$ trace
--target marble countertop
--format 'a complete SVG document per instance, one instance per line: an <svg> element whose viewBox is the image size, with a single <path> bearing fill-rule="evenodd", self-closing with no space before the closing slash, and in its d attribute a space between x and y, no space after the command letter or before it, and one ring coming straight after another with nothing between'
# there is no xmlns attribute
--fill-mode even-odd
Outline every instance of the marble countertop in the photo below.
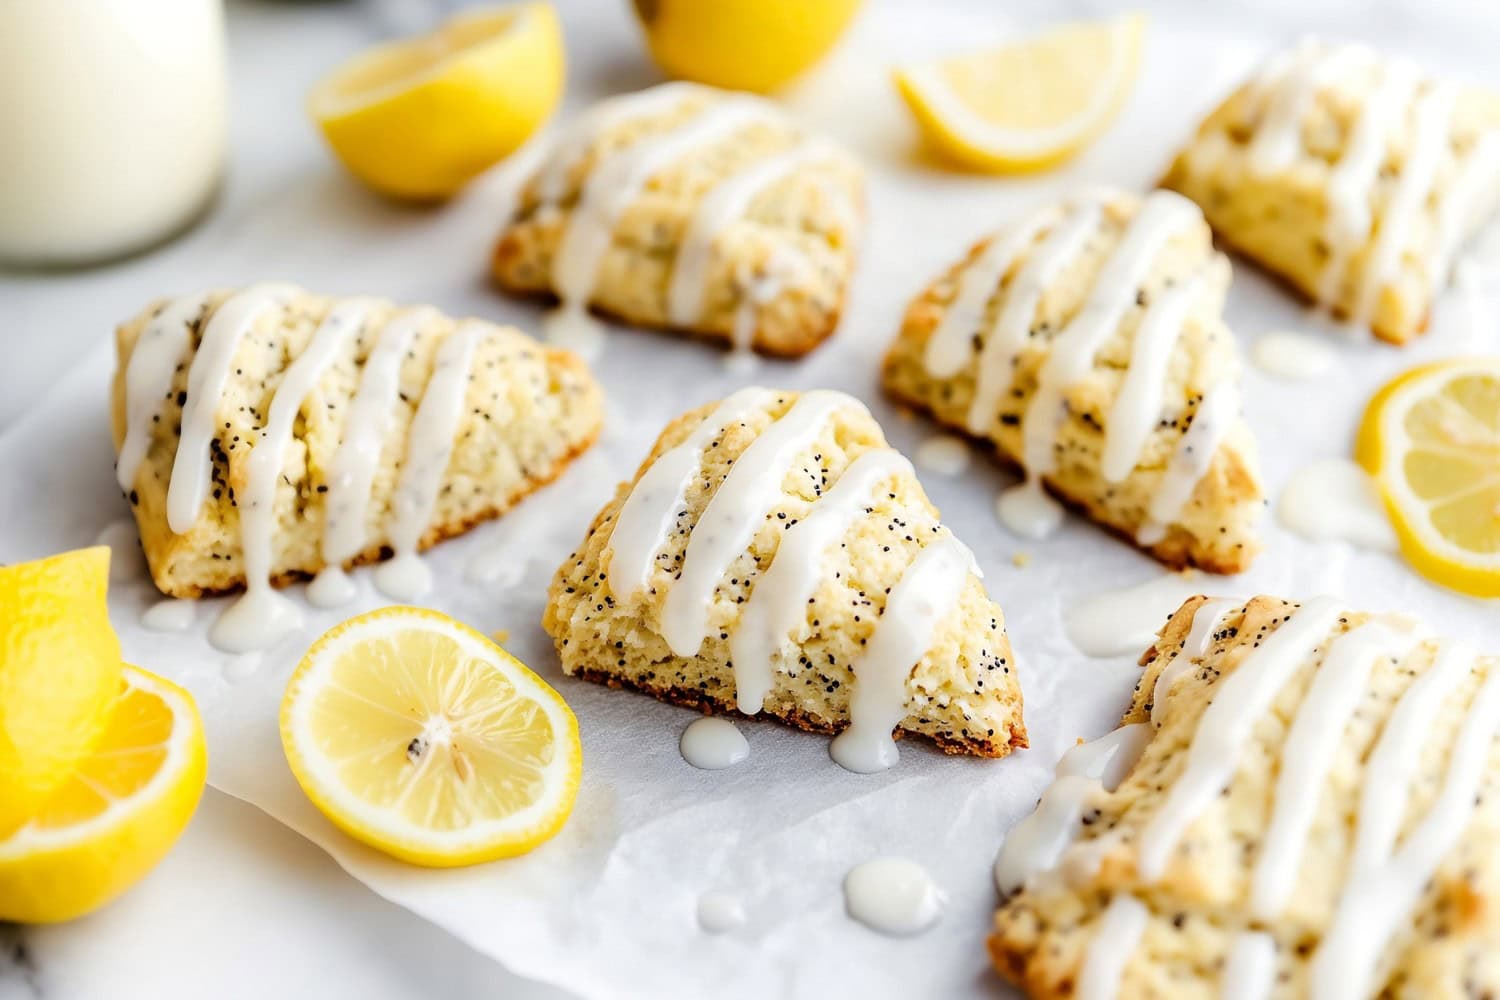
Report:
<svg viewBox="0 0 1500 1000"><path fill-rule="evenodd" d="M323 853L251 806L209 789L188 832L164 864L119 902L93 916L63 927L24 929L0 925L0 998L261 997L556 997L556 991L518 980L494 962L352 881ZM176 288L174 270L196 255L212 255L225 282L250 281L267 273L266 263L235 251L257 224L258 206L276 198L306 198L317 219L347 218L355 238L374 241L408 221L414 211L380 202L342 177L300 111L309 84L342 56L394 33L419 29L451 4L407 0L292 3L230 2L231 164L224 191L203 222L175 243L118 264L77 272L0 274L0 338L7 362L0 369L0 433L84 352L96 348L117 321L160 292ZM1239 19L1270 40L1303 33L1354 34L1431 59L1450 51L1481 54L1500 28L1500 9L1481 2L1231 0L1225 3L1020 0L997 16L997 39L1018 23L1056 19L1059 8L1082 17L1145 5L1161 17ZM564 16L571 72L629 90L657 79L641 52L625 0L554 0ZM318 263L297 258L294 233L287 233L288 258L269 271L295 271L312 284ZM346 263L330 290L356 290L361 264ZM393 262L372 249L370 267L393 273ZM444 280L481 282L478 273Z"/></svg>

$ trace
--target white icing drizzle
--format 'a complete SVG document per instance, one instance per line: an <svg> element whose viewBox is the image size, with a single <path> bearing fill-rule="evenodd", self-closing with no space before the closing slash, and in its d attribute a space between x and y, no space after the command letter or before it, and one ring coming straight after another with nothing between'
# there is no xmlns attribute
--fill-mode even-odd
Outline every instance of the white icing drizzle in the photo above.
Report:
<svg viewBox="0 0 1500 1000"><path fill-rule="evenodd" d="M1164 390L1174 349L1183 331L1189 310L1202 288L1202 275L1195 275L1166 289L1149 304L1133 339L1130 362L1107 418L1101 471L1106 481L1120 483L1130 474L1160 418Z"/></svg>
<svg viewBox="0 0 1500 1000"><path fill-rule="evenodd" d="M406 455L392 500L393 520L388 531L393 558L380 566L375 575L376 587L396 600L415 600L431 588L431 573L417 555L417 547L432 518L442 481L453 451L455 432L463 414L472 358L479 343L494 328L480 321L465 321L444 339L436 352L432 374L411 423Z"/></svg>
<svg viewBox="0 0 1500 1000"><path fill-rule="evenodd" d="M577 168L599 137L621 125L668 112L686 100L706 97L713 92L699 85L681 81L672 81L637 92L609 98L593 106L570 128L564 132L547 157L546 165L537 177L537 193L540 201L546 204L556 203L565 196L572 172Z"/></svg>
<svg viewBox="0 0 1500 1000"><path fill-rule="evenodd" d="M1168 618L1189 598L1201 592L1202 583L1198 573L1168 573L1153 576L1142 582L1093 594L1072 603L1064 614L1064 631L1070 641L1087 657L1105 657L1129 654L1135 658L1142 648L1151 644Z"/></svg>
<svg viewBox="0 0 1500 1000"><path fill-rule="evenodd" d="M1395 58L1388 63L1381 80L1371 99L1363 103L1338 162L1330 174L1327 189L1327 214L1323 237L1331 253L1323 275L1320 298L1326 302L1337 299L1350 256L1368 240L1373 221L1372 195L1387 149L1388 134L1399 118L1406 114L1420 80L1420 74L1410 60Z"/></svg>
<svg viewBox="0 0 1500 1000"><path fill-rule="evenodd" d="M874 489L899 476L914 474L909 461L891 449L877 449L862 453L848 466L834 484L797 523L784 532L772 562L756 583L730 639L738 710L750 715L759 712L774 682L776 660L784 654L795 630L806 622L808 603L825 574L826 553L873 503Z"/></svg>
<svg viewBox="0 0 1500 1000"><path fill-rule="evenodd" d="M1399 545L1375 480L1358 464L1346 458L1332 458L1315 461L1297 470L1284 488L1277 506L1278 517L1284 525L1304 538L1314 541L1343 541L1371 550L1395 552Z"/></svg>
<svg viewBox="0 0 1500 1000"><path fill-rule="evenodd" d="M1029 478L1002 491L996 498L996 513L1001 522L1011 531L1021 537L1033 540L1041 540L1050 536L1062 523L1064 512L1062 506L1048 495L1040 479Z"/></svg>
<svg viewBox="0 0 1500 1000"><path fill-rule="evenodd" d="M701 319L715 241L727 227L744 217L756 196L786 178L816 162L834 155L826 144L808 141L765 158L734 174L708 191L697 205L679 245L668 289L668 319L677 326L688 326Z"/></svg>
<svg viewBox="0 0 1500 1000"><path fill-rule="evenodd" d="M165 632L177 632L186 630L192 625L195 617L196 603L192 600L168 598L157 602L141 614L141 624L150 630Z"/></svg>
<svg viewBox="0 0 1500 1000"><path fill-rule="evenodd" d="M1269 922L1279 917L1294 887L1320 796L1346 729L1366 691L1377 660L1384 658L1402 659L1417 640L1379 623L1370 621L1339 636L1327 650L1293 718L1281 749L1281 764L1274 791L1273 807L1251 878L1250 908L1253 915Z"/></svg>
<svg viewBox="0 0 1500 1000"><path fill-rule="evenodd" d="M1302 380L1316 378L1325 374L1333 367L1336 357L1330 346L1321 339L1294 331L1275 331L1263 335L1256 340L1252 348L1251 355L1256 367L1267 374L1281 379Z"/></svg>
<svg viewBox="0 0 1500 1000"><path fill-rule="evenodd" d="M1187 752L1187 766L1141 835L1137 868L1145 882L1158 880L1184 832L1226 785L1235 771L1241 749L1249 739L1254 725L1271 704L1283 685L1327 637L1340 617L1339 603L1329 598L1318 598L1302 606L1248 654L1233 672L1220 681L1211 701L1201 716Z"/></svg>
<svg viewBox="0 0 1500 1000"><path fill-rule="evenodd" d="M1315 40L1303 40L1279 82L1271 91L1263 122L1257 131L1249 151L1251 170L1262 174L1273 173L1287 168L1302 147L1301 139L1303 124L1317 95L1325 86L1357 61L1370 58L1369 51L1361 47L1348 45L1328 48Z"/></svg>
<svg viewBox="0 0 1500 1000"><path fill-rule="evenodd" d="M1081 1000L1108 1000L1117 996L1124 969L1144 933L1149 915L1147 907L1132 895L1116 894L1101 916L1098 929L1088 945L1078 982L1077 997Z"/></svg>
<svg viewBox="0 0 1500 1000"><path fill-rule="evenodd" d="M990 302L999 292L1002 279L1045 227L1056 220L1058 210L1049 207L993 238L974 262L960 271L956 296L946 310L925 348L924 367L934 377L945 378L954 376L974 354L974 337L985 317Z"/></svg>
<svg viewBox="0 0 1500 1000"><path fill-rule="evenodd" d="M770 116L769 105L753 99L739 98L713 103L685 123L659 135L649 136L601 160L588 176L564 232L553 263L553 286L562 303L555 315L558 328L580 326L588 322L586 310L593 293L599 269L621 215L657 174L695 149L722 140L749 123Z"/></svg>
<svg viewBox="0 0 1500 1000"><path fill-rule="evenodd" d="M1389 282L1410 240L1410 233L1432 190L1443 156L1449 153L1447 138L1457 94L1456 87L1436 82L1418 101L1412 111L1415 132L1407 160L1399 174L1395 189L1381 217L1354 312L1355 321L1366 322L1375 309L1381 289Z"/></svg>
<svg viewBox="0 0 1500 1000"><path fill-rule="evenodd" d="M339 443L330 461L325 500L325 526L320 548L325 567L308 588L308 598L316 605L326 608L343 604L354 596L354 586L343 571L343 564L360 554L366 545L366 517L374 478L384 445L392 429L395 405L399 395L401 369L417 333L438 315L431 307L418 307L401 312L386 323L364 363L357 389L346 414Z"/></svg>
<svg viewBox="0 0 1500 1000"><path fill-rule="evenodd" d="M1240 396L1237 383L1223 380L1206 390L1191 423L1177 444L1148 507L1148 515L1136 537L1141 545L1153 545L1165 538L1166 526L1177 521L1212 462L1214 455L1240 416Z"/></svg>
<svg viewBox="0 0 1500 1000"><path fill-rule="evenodd" d="M1388 861L1393 851L1401 820L1408 805L1412 779L1421 761L1421 748L1444 702L1462 682L1474 661L1473 650L1458 642L1444 642L1437 648L1433 664L1413 681L1399 699L1369 757L1361 787L1355 839L1350 869L1351 878L1364 878Z"/></svg>
<svg viewBox="0 0 1500 1000"><path fill-rule="evenodd" d="M1394 851L1372 868L1348 882L1311 965L1311 994L1332 1000L1370 996L1375 970L1399 924L1406 920L1443 861L1453 851L1472 818L1500 723L1500 671L1491 672L1474 697L1449 757L1441 791L1419 823Z"/></svg>
<svg viewBox="0 0 1500 1000"><path fill-rule="evenodd" d="M199 319L207 305L207 293L181 297L167 302L156 315L149 320L137 339L125 371L125 431L118 454L116 473L120 488L127 493L132 489L140 466L148 453L152 425L170 391L178 362L188 352L191 326Z"/></svg>
<svg viewBox="0 0 1500 1000"><path fill-rule="evenodd" d="M1500 133L1491 132L1482 136L1464 161L1455 180L1451 183L1439 202L1436 245L1438 263L1434 280L1447 281L1461 243L1466 235L1466 228L1480 210L1493 207L1493 199L1500 182Z"/></svg>
<svg viewBox="0 0 1500 1000"><path fill-rule="evenodd" d="M1153 728L1146 724L1131 724L1112 731L1099 739L1073 747L1056 764L1054 782L1045 789L1035 810L1010 831L993 867L996 886L1002 897L1010 895L1039 873L1055 868L1066 850L1080 834L1085 809L1094 796L1113 791L1135 765L1151 737Z"/></svg>
<svg viewBox="0 0 1500 1000"><path fill-rule="evenodd" d="M750 387L730 395L696 427L687 439L659 457L640 477L620 509L610 536L607 577L610 589L618 599L627 599L648 586L655 566L655 558L674 529L684 508L687 490L701 468L704 452L725 433L726 429L773 405L777 395L769 389Z"/></svg>
<svg viewBox="0 0 1500 1000"><path fill-rule="evenodd" d="M1173 684L1209 651L1210 645L1222 622L1228 614L1242 606L1242 602L1233 599L1219 598L1204 601L1195 611L1188 634L1181 649L1159 672L1153 686L1152 701L1150 712L1151 722L1159 725L1164 717L1167 696Z"/></svg>
<svg viewBox="0 0 1500 1000"><path fill-rule="evenodd" d="M908 936L920 933L935 924L943 911L944 895L920 865L902 858L879 858L859 864L847 874L844 883L846 906L850 916L874 930L893 936Z"/></svg>
<svg viewBox="0 0 1500 1000"><path fill-rule="evenodd" d="M282 635L301 624L301 617L294 604L272 589L273 554L272 546L275 523L274 501L295 422L307 398L350 339L359 332L372 305L368 300L346 299L335 305L322 321L304 350L287 368L271 400L267 418L250 450L244 488L238 499L241 548L247 591L224 611L210 632L210 641L229 652L242 652L274 643Z"/></svg>
<svg viewBox="0 0 1500 1000"><path fill-rule="evenodd" d="M749 747L746 739L729 719L707 716L698 719L687 726L679 740L679 749L686 762L699 769L712 770L725 769L741 762L749 756Z"/></svg>
<svg viewBox="0 0 1500 1000"><path fill-rule="evenodd" d="M748 918L744 905L737 897L724 893L706 893L697 900L696 913L698 923L705 932L713 934L725 933L745 925Z"/></svg>
<svg viewBox="0 0 1500 1000"><path fill-rule="evenodd" d="M1264 1000L1271 996L1276 977L1276 946L1274 938L1269 933L1258 931L1243 931L1235 935L1225 964L1220 995L1221 1000Z"/></svg>
<svg viewBox="0 0 1500 1000"><path fill-rule="evenodd" d="M962 475L968 467L971 456L969 445L962 439L952 435L938 434L928 438L919 445L916 452L916 462L922 469L944 477L956 477Z"/></svg>
<svg viewBox="0 0 1500 1000"><path fill-rule="evenodd" d="M1024 442L1022 463L1029 477L1044 476L1055 470L1054 444L1064 416L1063 394L1090 370L1100 345L1114 332L1127 310L1135 305L1135 298L1158 253L1175 234L1200 218L1194 204L1171 192L1156 191L1147 196L1108 260L1104 263L1084 305L1058 335L1038 376L1038 384L1022 423Z"/></svg>
<svg viewBox="0 0 1500 1000"><path fill-rule="evenodd" d="M891 767L900 758L891 733L906 714L907 682L915 666L931 648L938 629L956 607L967 579L978 571L970 551L949 534L930 542L914 559L890 593L878 625L851 668L857 682L850 696L850 725L831 742L830 753L838 764L856 773L871 773Z"/></svg>
<svg viewBox="0 0 1500 1000"><path fill-rule="evenodd" d="M1010 284L1005 301L993 327L984 337L977 365L976 387L967 420L968 429L975 434L985 434L997 417L1000 402L1011 384L1017 359L1030 338L1039 305L1046 290L1062 269L1076 258L1099 228L1103 211L1097 203L1085 203L1057 225L1037 247Z"/></svg>
<svg viewBox="0 0 1500 1000"><path fill-rule="evenodd" d="M817 390L803 394L791 408L741 453L695 525L683 558L680 577L667 594L661 613L661 632L675 655L696 656L708 629L708 618L714 592L731 563L746 551L773 505L783 496L782 487L794 458L814 442L837 410L864 407L856 399L839 392Z"/></svg>
<svg viewBox="0 0 1500 1000"><path fill-rule="evenodd" d="M167 506L168 525L174 533L183 534L192 529L209 489L211 464L209 445L215 431L216 412L233 366L233 358L240 343L263 314L284 304L299 291L288 285L258 285L236 294L221 304L208 319L187 375L187 397L182 414L181 431L168 489Z"/></svg>

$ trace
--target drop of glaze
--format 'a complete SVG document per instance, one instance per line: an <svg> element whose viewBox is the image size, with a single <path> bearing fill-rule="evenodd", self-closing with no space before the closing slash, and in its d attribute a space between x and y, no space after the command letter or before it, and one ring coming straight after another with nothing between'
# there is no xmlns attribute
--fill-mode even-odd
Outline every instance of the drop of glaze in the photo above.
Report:
<svg viewBox="0 0 1500 1000"><path fill-rule="evenodd" d="M852 918L879 932L894 936L909 936L923 932L938 921L945 898L920 865L901 858L880 858L860 864L847 874L843 885L847 911Z"/></svg>
<svg viewBox="0 0 1500 1000"><path fill-rule="evenodd" d="M934 435L923 442L916 451L915 458L918 466L939 476L956 477L962 474L969 466L971 452L966 442L952 435Z"/></svg>
<svg viewBox="0 0 1500 1000"><path fill-rule="evenodd" d="M705 932L715 934L724 933L744 926L747 921L747 916L744 906L738 898L724 893L707 893L700 897L697 903L696 912L698 923Z"/></svg>
<svg viewBox="0 0 1500 1000"><path fill-rule="evenodd" d="M722 363L726 372L738 376L749 376L758 371L761 366L761 358L752 349L735 347L724 356Z"/></svg>
<svg viewBox="0 0 1500 1000"><path fill-rule="evenodd" d="M703 717L690 724L682 734L679 745L682 756L689 764L700 769L715 770L728 768L746 759L749 755L749 747L746 738L729 720L716 717Z"/></svg>
<svg viewBox="0 0 1500 1000"><path fill-rule="evenodd" d="M209 631L209 641L215 648L232 653L244 653L269 647L303 624L301 610L292 602L267 586L258 586L246 591L224 610Z"/></svg>
<svg viewBox="0 0 1500 1000"><path fill-rule="evenodd" d="M586 307L574 303L558 307L544 318L544 330L548 344L572 351L585 361L595 361L602 352L605 336L603 324L588 312Z"/></svg>
<svg viewBox="0 0 1500 1000"><path fill-rule="evenodd" d="M395 557L381 564L374 574L375 585L382 594L395 600L412 601L419 599L431 590L433 582L431 571L418 555L407 553Z"/></svg>
<svg viewBox="0 0 1500 1000"><path fill-rule="evenodd" d="M109 577L113 582L125 582L141 578L146 572L146 563L135 524L132 519L121 519L107 525L97 536L96 544L108 546L111 550Z"/></svg>
<svg viewBox="0 0 1500 1000"><path fill-rule="evenodd" d="M1297 471L1283 490L1277 510L1280 521L1290 530L1312 541L1344 541L1354 545L1379 551L1395 552L1398 544L1373 480L1361 467L1349 460L1340 458L1316 461Z"/></svg>
<svg viewBox="0 0 1500 1000"><path fill-rule="evenodd" d="M1099 592L1076 603L1064 615L1064 627L1068 638L1086 657L1109 657L1128 654L1137 655L1151 644L1168 617L1188 598L1203 592L1204 583L1198 573L1168 573L1131 586Z"/></svg>
<svg viewBox="0 0 1500 1000"><path fill-rule="evenodd" d="M1046 493L1038 480L1030 479L1000 492L996 502L996 510L1000 520L1010 531L1024 538L1041 541L1052 535L1060 527L1064 513L1062 507Z"/></svg>
<svg viewBox="0 0 1500 1000"><path fill-rule="evenodd" d="M263 662L263 657L261 653L255 652L236 656L225 663L223 670L225 679L233 683L237 683L250 679L259 672Z"/></svg>
<svg viewBox="0 0 1500 1000"><path fill-rule="evenodd" d="M1311 379L1323 375L1332 368L1336 359L1333 351L1322 341L1312 336L1292 331L1279 331L1262 335L1252 347L1252 360L1261 371L1276 378L1295 380Z"/></svg>
<svg viewBox="0 0 1500 1000"><path fill-rule="evenodd" d="M141 624L152 631L173 632L184 631L191 626L195 618L196 605L194 601L169 598L156 603L142 613Z"/></svg>
<svg viewBox="0 0 1500 1000"><path fill-rule="evenodd" d="M306 596L309 603L316 607L325 609L338 607L348 603L356 596L357 589L351 577L340 566L329 566L321 570L306 588Z"/></svg>

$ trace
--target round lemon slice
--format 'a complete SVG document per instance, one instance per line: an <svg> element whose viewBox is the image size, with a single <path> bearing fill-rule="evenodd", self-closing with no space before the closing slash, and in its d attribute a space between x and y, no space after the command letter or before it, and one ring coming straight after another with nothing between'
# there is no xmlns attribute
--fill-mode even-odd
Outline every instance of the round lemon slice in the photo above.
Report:
<svg viewBox="0 0 1500 1000"><path fill-rule="evenodd" d="M106 601L110 548L99 546L0 568L0 838L5 837L39 809L89 751L102 733L121 682L121 648L108 620Z"/></svg>
<svg viewBox="0 0 1500 1000"><path fill-rule="evenodd" d="M582 755L576 720L561 696L531 671L478 632L432 610L392 606L356 617L330 630L309 649L290 679L281 708L281 735L286 756L302 789L333 823L357 839L403 860L434 867L457 866L525 853L555 834L569 817L579 784Z"/></svg>
<svg viewBox="0 0 1500 1000"><path fill-rule="evenodd" d="M343 64L316 85L309 98L308 109L338 157L354 174L379 191L402 198L435 199L450 196L473 177L518 148L551 115L563 90L564 62L561 34L553 9L544 2L474 9L456 15L431 35L379 46Z"/></svg>
<svg viewBox="0 0 1500 1000"><path fill-rule="evenodd" d="M1413 369L1384 387L1368 405L1358 437L1356 458L1377 480L1406 557L1421 574L1452 589L1477 596L1500 597L1500 358L1451 359Z"/></svg>
<svg viewBox="0 0 1500 1000"><path fill-rule="evenodd" d="M108 721L98 741L36 815L0 842L0 919L37 924L69 920L99 908L139 880L168 852L190 820L205 786L206 754L202 724L190 694L168 681L129 665L110 705Z"/></svg>
<svg viewBox="0 0 1500 1000"><path fill-rule="evenodd" d="M940 151L968 167L997 172L1023 172L1048 168L1077 153L1102 132L1118 111L1130 89L1138 67L1146 20L1138 14L1105 21L1068 24L1033 38L995 49L896 69L896 84L930 142Z"/></svg>

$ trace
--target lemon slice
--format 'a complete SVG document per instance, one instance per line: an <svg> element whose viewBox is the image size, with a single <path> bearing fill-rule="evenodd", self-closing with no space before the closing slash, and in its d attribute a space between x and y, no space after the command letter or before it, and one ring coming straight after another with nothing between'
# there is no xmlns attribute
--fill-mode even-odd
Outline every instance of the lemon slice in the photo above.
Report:
<svg viewBox="0 0 1500 1000"><path fill-rule="evenodd" d="M127 664L115 697L110 701L108 721L98 742L35 816L0 842L0 920L40 923L68 920L99 908L140 879L168 852L190 820L205 785L206 753L202 725L191 695L167 681Z"/></svg>
<svg viewBox="0 0 1500 1000"><path fill-rule="evenodd" d="M1500 596L1500 358L1451 359L1417 368L1393 380L1372 399L1363 419L1356 450L1357 459L1376 478L1406 557L1421 574L1452 589L1479 596Z"/></svg>
<svg viewBox="0 0 1500 1000"><path fill-rule="evenodd" d="M527 668L476 631L434 611L393 606L356 617L330 630L311 647L292 675L281 707L281 734L286 755L303 790L331 821L355 838L403 860L435 867L464 865L527 852L559 831L570 813L579 783L582 756L575 717L560 695Z"/></svg>
<svg viewBox="0 0 1500 1000"><path fill-rule="evenodd" d="M995 49L897 69L896 83L932 145L959 162L979 169L1000 172L1020 172L1044 169L1071 157L1100 134L1117 113L1136 75L1146 20L1138 14L1105 21L1068 24L1028 40Z"/></svg>
<svg viewBox="0 0 1500 1000"><path fill-rule="evenodd" d="M96 741L104 727L121 679L121 649L108 620L106 601L110 548L98 546L0 569L0 838L11 832L44 803Z"/></svg>
<svg viewBox="0 0 1500 1000"><path fill-rule="evenodd" d="M451 196L469 180L519 147L551 114L561 94L564 75L563 46L556 16L548 3L529 3L512 6L471 9L450 19L432 35L379 46L343 64L316 85L309 98L309 111L339 159L357 176L377 190L402 198L433 199Z"/></svg>

